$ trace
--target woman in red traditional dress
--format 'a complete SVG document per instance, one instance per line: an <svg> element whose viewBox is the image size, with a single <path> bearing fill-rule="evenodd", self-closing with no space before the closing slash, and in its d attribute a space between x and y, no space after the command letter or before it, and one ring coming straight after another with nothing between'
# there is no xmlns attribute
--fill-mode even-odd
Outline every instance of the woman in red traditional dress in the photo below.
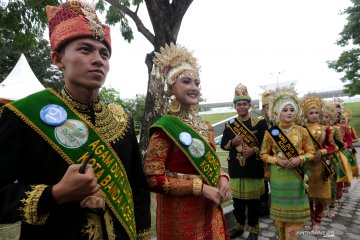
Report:
<svg viewBox="0 0 360 240"><path fill-rule="evenodd" d="M199 69L197 61L187 49L178 45L170 44L160 49L160 53L155 53L155 59L154 76L162 78L165 85L166 93L171 94L167 113L150 128L150 139L146 154L144 169L151 190L157 193L157 218L156 223L157 239L178 239L200 239L208 240L215 239L230 239L220 203L230 199L229 177L222 169L215 152L215 145L213 135L213 130L210 124L195 114L194 107L198 105L200 94L200 88Z"/></svg>

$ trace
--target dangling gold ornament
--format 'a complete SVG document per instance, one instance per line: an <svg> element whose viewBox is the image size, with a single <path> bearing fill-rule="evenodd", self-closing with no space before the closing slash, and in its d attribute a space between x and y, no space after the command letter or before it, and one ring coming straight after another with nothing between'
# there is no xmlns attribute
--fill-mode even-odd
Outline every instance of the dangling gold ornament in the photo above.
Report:
<svg viewBox="0 0 360 240"><path fill-rule="evenodd" d="M181 108L180 102L178 101L174 95L173 94L170 98L169 105L169 111L175 113L179 112Z"/></svg>

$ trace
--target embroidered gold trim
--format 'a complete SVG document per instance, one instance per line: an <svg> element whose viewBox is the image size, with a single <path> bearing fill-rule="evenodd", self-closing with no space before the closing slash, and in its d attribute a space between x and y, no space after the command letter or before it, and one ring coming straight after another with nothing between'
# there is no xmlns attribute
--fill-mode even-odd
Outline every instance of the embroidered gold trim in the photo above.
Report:
<svg viewBox="0 0 360 240"><path fill-rule="evenodd" d="M193 181L193 194L196 196L201 196L202 192L202 185L203 183L201 179L199 178L194 178Z"/></svg>
<svg viewBox="0 0 360 240"><path fill-rule="evenodd" d="M227 141L229 142L224 146L224 149L229 150L231 149L231 140Z"/></svg>
<svg viewBox="0 0 360 240"><path fill-rule="evenodd" d="M179 118L182 121L186 124L190 126L200 135L205 139L207 140L208 138L209 130L210 130L206 120L203 119L199 116L182 110L182 111L179 112L174 114L168 114Z"/></svg>
<svg viewBox="0 0 360 240"><path fill-rule="evenodd" d="M150 229L146 229L142 231L140 231L138 232L137 237L138 240L150 240L151 238L151 233Z"/></svg>
<svg viewBox="0 0 360 240"><path fill-rule="evenodd" d="M88 235L88 239L95 240L102 240L102 234L101 221L100 216L94 213L91 213L87 214L87 219L88 221L86 225L84 225L84 229L82 231L83 234L87 234Z"/></svg>
<svg viewBox="0 0 360 240"><path fill-rule="evenodd" d="M107 235L109 240L115 240L116 238L116 236L114 226L113 224L114 220L112 217L112 216L109 211L110 210L106 210L104 216L106 228Z"/></svg>
<svg viewBox="0 0 360 240"><path fill-rule="evenodd" d="M20 207L19 210L20 211L24 221L29 224L34 225L40 225L45 224L46 221L49 215L49 213L48 213L41 215L38 212L38 206L39 200L44 190L47 186L48 185L39 184L41 185L32 185L30 186L32 190L31 191L27 191L25 192L26 196L26 198L20 200L24 207Z"/></svg>
<svg viewBox="0 0 360 240"><path fill-rule="evenodd" d="M120 105L112 104L107 105L98 98L91 103L90 104L83 101L79 100L74 97L64 88L60 93L60 94L68 104L74 107L76 111L80 113L85 116L87 120L91 121L90 109L93 108L95 115L95 126L102 136L109 142L113 143L123 138L125 134L129 127L129 120L128 116Z"/></svg>

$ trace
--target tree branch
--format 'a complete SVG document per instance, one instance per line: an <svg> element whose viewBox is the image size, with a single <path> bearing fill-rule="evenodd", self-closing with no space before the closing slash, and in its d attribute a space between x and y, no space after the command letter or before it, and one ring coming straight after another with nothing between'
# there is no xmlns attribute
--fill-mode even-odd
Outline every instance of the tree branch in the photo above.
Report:
<svg viewBox="0 0 360 240"><path fill-rule="evenodd" d="M117 0L104 0L107 2L118 9L123 12L131 18L134 22L136 26L138 31L153 45L155 44L155 37L144 25L140 18L138 17L137 12L138 8L136 11L136 12L131 11L129 8L122 4Z"/></svg>

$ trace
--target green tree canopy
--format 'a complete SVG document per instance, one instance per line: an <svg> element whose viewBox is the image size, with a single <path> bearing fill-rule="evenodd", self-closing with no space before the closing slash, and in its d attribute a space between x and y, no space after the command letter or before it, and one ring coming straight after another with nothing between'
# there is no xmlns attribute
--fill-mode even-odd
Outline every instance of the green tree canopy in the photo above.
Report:
<svg viewBox="0 0 360 240"><path fill-rule="evenodd" d="M347 14L347 22L340 34L340 39L336 42L340 46L346 46L352 44L353 48L342 53L337 60L328 61L328 67L333 69L337 72L345 74L340 80L346 83L345 86L345 92L352 96L360 93L360 60L359 56L360 52L360 0L351 0L353 5L344 10L342 14Z"/></svg>

